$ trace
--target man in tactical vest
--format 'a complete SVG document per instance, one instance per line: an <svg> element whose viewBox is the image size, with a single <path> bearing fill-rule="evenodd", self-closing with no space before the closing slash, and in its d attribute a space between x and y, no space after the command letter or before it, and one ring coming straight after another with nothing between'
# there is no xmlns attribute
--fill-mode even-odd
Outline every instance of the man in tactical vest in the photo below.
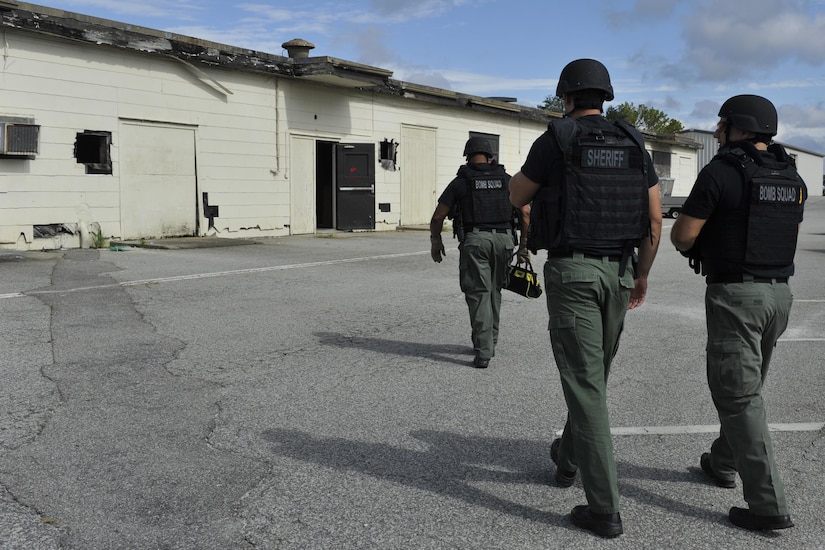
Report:
<svg viewBox="0 0 825 550"><path fill-rule="evenodd" d="M580 470L588 504L572 508L571 522L606 538L622 534L616 471L606 400L606 387L610 366L616 352L627 309L641 305L646 297L648 275L656 255L662 224L658 179L640 133L630 125L608 121L602 115L604 102L615 98L607 69L599 61L583 58L569 63L561 72L556 93L564 102L567 117L551 122L547 131L535 141L520 172L513 177L510 188L511 203L518 207L532 202L528 242L529 251L549 250L544 270L551 344L569 412L562 436L551 444L551 458L557 466L555 481L564 488L574 484L576 472ZM638 263L631 262L638 247Z"/></svg>
<svg viewBox="0 0 825 550"><path fill-rule="evenodd" d="M473 136L466 142L464 153L467 163L459 168L457 175L440 196L430 224L431 256L439 264L446 255L441 235L444 219L449 215L453 220L454 231L459 240L459 257L460 287L464 294L469 309L473 346L475 355L473 365L478 368L486 368L494 354L498 338L502 288L506 282L507 270L515 244L514 209L509 200L510 175L505 172L504 166L495 162L489 140ZM526 235L529 219L529 209L525 207L519 213L521 234ZM519 249L519 258L529 254L526 248Z"/></svg>
<svg viewBox="0 0 825 550"><path fill-rule="evenodd" d="M771 101L756 95L738 95L726 100L719 112L720 119L714 136L721 146L717 155L702 170L671 231L671 241L689 260L696 272L706 276L707 356L707 380L721 424L720 434L700 460L701 469L719 487L734 488L737 471L749 509L731 507L728 518L734 525L751 530L771 530L792 527L781 479L775 463L761 391L775 344L787 326L793 298L787 280L793 273L797 235L808 193L793 161L779 144L770 144L777 131L777 112Z"/></svg>

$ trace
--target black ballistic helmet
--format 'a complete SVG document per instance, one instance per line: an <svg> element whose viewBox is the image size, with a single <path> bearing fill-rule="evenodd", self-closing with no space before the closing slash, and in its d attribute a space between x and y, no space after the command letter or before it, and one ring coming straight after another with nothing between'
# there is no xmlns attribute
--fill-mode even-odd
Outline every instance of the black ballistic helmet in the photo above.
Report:
<svg viewBox="0 0 825 550"><path fill-rule="evenodd" d="M476 153L483 153L489 158L493 157L492 147L487 139L479 137L472 137L466 142L464 150L464 156L468 157Z"/></svg>
<svg viewBox="0 0 825 550"><path fill-rule="evenodd" d="M776 109L770 101L763 97L755 95L737 95L725 101L719 111L718 116L726 118L730 125L740 130L773 136L777 135L778 118Z"/></svg>
<svg viewBox="0 0 825 550"><path fill-rule="evenodd" d="M558 83L556 93L558 97L578 91L592 89L603 91L605 95L604 100L611 101L615 98L608 71L601 62L591 59L578 59L567 64L562 71Z"/></svg>

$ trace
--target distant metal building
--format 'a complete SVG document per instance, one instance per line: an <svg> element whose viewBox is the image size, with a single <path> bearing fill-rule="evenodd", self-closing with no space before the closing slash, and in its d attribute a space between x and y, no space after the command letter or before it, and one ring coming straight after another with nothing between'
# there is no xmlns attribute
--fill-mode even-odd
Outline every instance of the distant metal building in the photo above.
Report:
<svg viewBox="0 0 825 550"><path fill-rule="evenodd" d="M715 156L718 150L718 142L713 136L713 132L702 130L690 129L680 132L680 134L690 138L702 144L702 148L697 152L697 173Z"/></svg>
<svg viewBox="0 0 825 550"><path fill-rule="evenodd" d="M818 194L819 186L823 176L823 161L825 154L807 150L785 143L779 142L796 161L797 169L808 187L810 194ZM697 153L697 173L711 160L718 150L718 144L711 131L692 129L681 132L681 134L689 137L703 144L704 148Z"/></svg>

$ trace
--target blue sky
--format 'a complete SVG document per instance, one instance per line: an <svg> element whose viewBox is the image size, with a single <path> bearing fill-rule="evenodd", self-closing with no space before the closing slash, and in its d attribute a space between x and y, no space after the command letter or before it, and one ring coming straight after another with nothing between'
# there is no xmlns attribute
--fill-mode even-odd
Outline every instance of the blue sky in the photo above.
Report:
<svg viewBox="0 0 825 550"><path fill-rule="evenodd" d="M733 95L748 93L766 96L778 107L780 122L778 140L825 154L825 0L581 0L563 3L545 0L265 0L232 2L224 0L50 0L42 5L285 56L281 43L300 37L316 45L310 55L330 56L392 70L396 79L477 95L515 97L520 104L535 106L554 93L558 76L565 63L584 56L601 60L610 71L616 95L613 105L627 101L657 108L691 128L713 130L721 102Z"/></svg>

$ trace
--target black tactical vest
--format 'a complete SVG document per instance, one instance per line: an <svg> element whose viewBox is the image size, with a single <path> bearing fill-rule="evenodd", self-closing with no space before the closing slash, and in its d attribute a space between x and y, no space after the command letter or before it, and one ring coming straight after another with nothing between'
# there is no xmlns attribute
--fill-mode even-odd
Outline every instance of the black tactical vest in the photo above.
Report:
<svg viewBox="0 0 825 550"><path fill-rule="evenodd" d="M743 265L755 268L765 267L770 268L787 267L793 263L797 243L798 225L802 220L804 205L804 183L797 171L793 160L779 145L771 145L771 151L777 158L776 162L764 163L757 153L756 160L742 148L735 147L714 157L732 163L741 170L745 187L744 194L748 201L745 221L739 216L726 216L722 222L721 235L741 235L741 229L737 231L737 225L746 224L745 242L733 242L737 239L723 238L713 247L714 253L727 258L742 258L744 246Z"/></svg>
<svg viewBox="0 0 825 550"><path fill-rule="evenodd" d="M611 128L583 131L574 119L561 119L550 123L549 128L554 134L564 155L565 172L562 186L543 185L533 200L528 247L534 254L539 249L573 250L591 248L621 252L637 246L649 231L648 184L643 139L633 127L617 123Z"/></svg>
<svg viewBox="0 0 825 550"><path fill-rule="evenodd" d="M467 183L467 194L462 202L462 216L465 229L471 229L478 226L499 226L503 227L511 222L513 215L513 208L509 200L509 192L508 177L502 165L495 165L492 170L478 170L469 165L462 165L458 172L458 176L463 177Z"/></svg>

